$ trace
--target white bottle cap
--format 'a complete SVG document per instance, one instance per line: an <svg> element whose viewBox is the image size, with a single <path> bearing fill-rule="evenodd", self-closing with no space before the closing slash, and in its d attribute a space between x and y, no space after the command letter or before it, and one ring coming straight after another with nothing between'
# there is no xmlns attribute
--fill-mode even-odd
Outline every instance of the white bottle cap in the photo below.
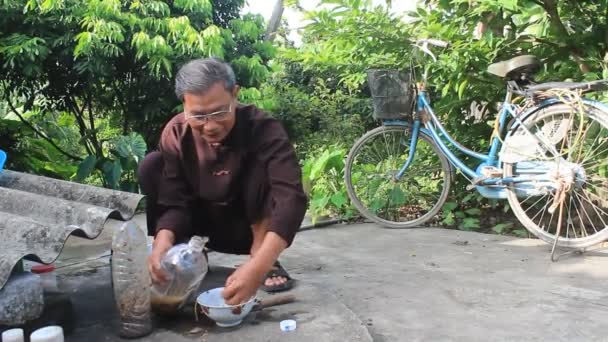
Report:
<svg viewBox="0 0 608 342"><path fill-rule="evenodd" d="M297 325L295 320L284 320L280 322L280 327L283 332L287 332L296 330L296 327Z"/></svg>
<svg viewBox="0 0 608 342"><path fill-rule="evenodd" d="M24 331L21 329L11 329L3 332L1 336L2 336L2 342L24 342Z"/></svg>
<svg viewBox="0 0 608 342"><path fill-rule="evenodd" d="M35 331L30 335L30 342L64 342L63 329L59 326L49 326L42 328Z"/></svg>

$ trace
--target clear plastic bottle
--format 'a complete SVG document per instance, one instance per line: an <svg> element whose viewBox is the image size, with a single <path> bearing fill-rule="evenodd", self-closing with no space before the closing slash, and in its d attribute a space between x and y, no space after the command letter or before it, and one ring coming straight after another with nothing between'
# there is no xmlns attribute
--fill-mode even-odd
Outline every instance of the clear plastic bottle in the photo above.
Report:
<svg viewBox="0 0 608 342"><path fill-rule="evenodd" d="M152 305L158 311L170 313L175 311L182 307L194 290L196 290L204 278L207 272L208 266L207 260L203 250L208 240L206 237L195 236L191 238L188 244L179 244L172 247L163 258L161 262L161 267L167 275L168 281L163 284L154 284L152 288Z"/></svg>
<svg viewBox="0 0 608 342"><path fill-rule="evenodd" d="M115 298L120 316L121 322L119 334L123 337L132 338L148 335L152 330L150 298L150 291L151 281L147 266L147 258L146 235L134 222L130 221L124 224L114 233L112 245L113 252L112 259L112 275Z"/></svg>

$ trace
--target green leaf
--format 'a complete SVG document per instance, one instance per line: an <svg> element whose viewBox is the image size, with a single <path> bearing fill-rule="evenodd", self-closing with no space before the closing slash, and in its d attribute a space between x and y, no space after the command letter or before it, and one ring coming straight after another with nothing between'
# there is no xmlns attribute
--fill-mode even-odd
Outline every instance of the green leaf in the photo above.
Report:
<svg viewBox="0 0 608 342"><path fill-rule="evenodd" d="M455 202L446 202L443 206L443 211L446 212L450 212L457 208L458 204Z"/></svg>
<svg viewBox="0 0 608 342"><path fill-rule="evenodd" d="M467 195L462 199L463 204L464 203L466 203L470 201L474 198L476 194L474 193L472 193Z"/></svg>
<svg viewBox="0 0 608 342"><path fill-rule="evenodd" d="M105 178L109 186L113 189L118 189L119 185L119 181L122 173L122 168L119 160L114 161L105 161L102 167L102 169Z"/></svg>
<svg viewBox="0 0 608 342"><path fill-rule="evenodd" d="M79 182L81 182L91 174L95 168L95 167L97 160L96 156L92 155L89 155L79 164L75 180Z"/></svg>
<svg viewBox="0 0 608 342"><path fill-rule="evenodd" d="M518 9L518 0L501 0L500 3L505 9L512 11L514 11Z"/></svg>
<svg viewBox="0 0 608 342"><path fill-rule="evenodd" d="M146 153L147 147L145 142L142 136L136 133L131 133L130 135L117 138L115 142L116 150L121 157L129 159L130 158L134 159L138 163L143 159Z"/></svg>
<svg viewBox="0 0 608 342"><path fill-rule="evenodd" d="M444 218L442 221L443 224L450 226L454 224L455 222L455 217L453 212L451 211L446 212L448 213L444 213Z"/></svg>
<svg viewBox="0 0 608 342"><path fill-rule="evenodd" d="M480 214L481 212L481 210L477 208L471 208L466 210L465 209L465 213L469 215L475 216Z"/></svg>
<svg viewBox="0 0 608 342"><path fill-rule="evenodd" d="M513 230L512 233L513 233L517 236L526 238L530 235L529 234L527 230L517 229L519 230Z"/></svg>
<svg viewBox="0 0 608 342"><path fill-rule="evenodd" d="M314 180L320 177L322 172L325 171L325 168L330 157L329 150L325 150L321 156L314 163L311 170L310 175L310 180Z"/></svg>
<svg viewBox="0 0 608 342"><path fill-rule="evenodd" d="M480 223L478 218L474 218L468 217L466 219L465 217L459 227L462 230L472 230L477 229L480 227Z"/></svg>
<svg viewBox="0 0 608 342"><path fill-rule="evenodd" d="M510 228L513 226L513 223L509 222L507 223L501 223L496 225L491 229L495 232L499 234L502 234L505 229L509 229Z"/></svg>
<svg viewBox="0 0 608 342"><path fill-rule="evenodd" d="M331 203L335 205L338 208L342 208L347 202L347 198L345 194L343 193L335 193L331 198Z"/></svg>
<svg viewBox="0 0 608 342"><path fill-rule="evenodd" d="M370 205L370 206L369 210L375 213L379 212L379 210L383 208L385 204L385 200L377 198L373 199Z"/></svg>
<svg viewBox="0 0 608 342"><path fill-rule="evenodd" d="M396 205L400 205L405 203L406 198L405 194L401 189L399 185L397 185L391 190L390 195L390 200L391 204Z"/></svg>
<svg viewBox="0 0 608 342"><path fill-rule="evenodd" d="M458 89L458 95L459 99L462 99L465 91L468 84L468 80L464 80L464 81L460 83L460 85Z"/></svg>

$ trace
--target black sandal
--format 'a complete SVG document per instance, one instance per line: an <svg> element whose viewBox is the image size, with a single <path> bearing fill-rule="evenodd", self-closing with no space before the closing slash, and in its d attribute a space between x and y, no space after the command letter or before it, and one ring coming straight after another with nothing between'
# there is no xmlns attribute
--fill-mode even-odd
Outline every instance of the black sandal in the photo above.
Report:
<svg viewBox="0 0 608 342"><path fill-rule="evenodd" d="M264 284L261 289L268 293L273 293L285 291L292 289L294 284L295 280L291 278L287 271L283 267L277 260L274 264L275 269L268 272L266 276L266 280L269 278L278 277L282 277L288 280L284 283L277 285L267 286Z"/></svg>

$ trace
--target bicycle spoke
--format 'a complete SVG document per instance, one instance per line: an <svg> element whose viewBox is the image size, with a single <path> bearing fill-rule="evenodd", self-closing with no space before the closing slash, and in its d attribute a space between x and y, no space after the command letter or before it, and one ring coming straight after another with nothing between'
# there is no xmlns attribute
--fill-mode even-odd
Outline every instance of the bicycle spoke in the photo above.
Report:
<svg viewBox="0 0 608 342"><path fill-rule="evenodd" d="M569 133L567 134L568 142L568 160L572 160L572 153L574 149L574 145L577 141L573 141L573 137L576 131L573 129L575 120L571 118L570 123L571 121L569 129L568 127Z"/></svg>
<svg viewBox="0 0 608 342"><path fill-rule="evenodd" d="M550 203L549 200L542 208L542 210L539 210L536 214L536 215L531 218L532 222L538 215L542 213L541 217L539 221L539 223L542 223L544 215L545 212Z"/></svg>
<svg viewBox="0 0 608 342"><path fill-rule="evenodd" d="M569 202L567 215L568 215L567 225L566 234L566 238L569 238L569 229L570 225L572 225L572 229L574 236L574 238L577 238L576 230L573 223L571 216L571 215L573 196L569 196Z"/></svg>
<svg viewBox="0 0 608 342"><path fill-rule="evenodd" d="M389 157L389 161L390 160L390 156L392 155L389 150L388 148L387 135L388 134L383 134L384 142L385 143L384 146L387 153L386 156ZM392 166L391 164L390 166Z"/></svg>
<svg viewBox="0 0 608 342"><path fill-rule="evenodd" d="M582 163L589 158L589 154L591 154L595 152L603 143L602 143L595 149L589 151L584 155L582 160L581 163ZM603 130L603 128L601 128L597 135L592 144L587 144L587 146L594 146L594 145L599 138L601 137L601 133ZM590 126L589 130L591 128Z"/></svg>
<svg viewBox="0 0 608 342"><path fill-rule="evenodd" d="M581 164L584 168L586 171L595 170L595 169L600 167L601 166L607 166L608 168L608 161L606 160L600 160L596 161L591 161L587 164Z"/></svg>
<svg viewBox="0 0 608 342"><path fill-rule="evenodd" d="M608 212L604 211L603 209L598 207L590 200L584 197L582 198L588 203L593 206L598 210L602 212L604 214L608 216Z"/></svg>
<svg viewBox="0 0 608 342"><path fill-rule="evenodd" d="M582 165L584 165L589 162L590 162L594 161L591 159L594 153L603 148L606 141L604 141L592 150L588 152L580 163ZM588 146L592 146L594 145L590 145Z"/></svg>
<svg viewBox="0 0 608 342"><path fill-rule="evenodd" d="M589 181L583 181L583 183L587 185L589 187L591 187L600 191L597 192L608 193L608 189L603 188L596 185L588 182Z"/></svg>
<svg viewBox="0 0 608 342"><path fill-rule="evenodd" d="M576 197L573 197L575 206L575 209L577 213L577 215L581 224L582 229L581 230L581 236L587 235L585 233L585 225L583 221L582 220L582 216L578 208L578 206L576 206ZM580 204L580 201L579 202Z"/></svg>
<svg viewBox="0 0 608 342"><path fill-rule="evenodd" d="M591 206L598 217L601 220L604 227L608 227L608 226L602 217L602 216L598 210L602 211L600 207L599 209L596 205L592 204L592 202L589 197L589 195L585 192L583 192L583 194L588 202L591 202Z"/></svg>
<svg viewBox="0 0 608 342"><path fill-rule="evenodd" d="M532 207L533 209L535 205L542 200L548 196L546 193L545 195L544 195L527 209L525 211L526 214ZM523 205L523 202L522 203Z"/></svg>
<svg viewBox="0 0 608 342"><path fill-rule="evenodd" d="M575 192L574 193L575 195L578 199L581 204L581 208L587 219L596 233L598 232L586 209L584 204L582 202L579 195ZM586 226L582 227L586 230Z"/></svg>
<svg viewBox="0 0 608 342"><path fill-rule="evenodd" d="M522 205L528 201L528 200L532 198L537 197L537 195L533 194L531 195L530 195L525 199L522 201L521 202ZM537 203L538 203L538 201L531 205L533 206Z"/></svg>
<svg viewBox="0 0 608 342"><path fill-rule="evenodd" d="M581 155L583 150L585 146L584 142L587 134L589 132L589 128L585 129L583 134L581 138L579 140L580 144L580 148L578 151L578 157L576 158L577 162L576 162L577 164L580 163L581 159ZM583 126L584 128L584 123Z"/></svg>

